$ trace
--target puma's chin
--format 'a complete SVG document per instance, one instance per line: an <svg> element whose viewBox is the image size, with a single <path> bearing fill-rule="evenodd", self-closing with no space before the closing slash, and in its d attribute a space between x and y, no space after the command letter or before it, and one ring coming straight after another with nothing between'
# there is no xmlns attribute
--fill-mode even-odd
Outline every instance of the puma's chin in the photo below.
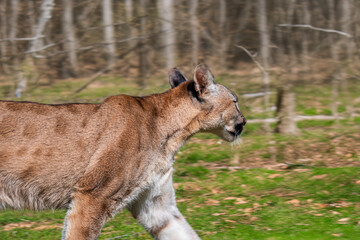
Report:
<svg viewBox="0 0 360 240"><path fill-rule="evenodd" d="M211 131L225 141L230 142L235 142L239 137L239 135L235 134L237 133L230 131L232 130L227 130L226 128L222 129L217 129L213 131Z"/></svg>

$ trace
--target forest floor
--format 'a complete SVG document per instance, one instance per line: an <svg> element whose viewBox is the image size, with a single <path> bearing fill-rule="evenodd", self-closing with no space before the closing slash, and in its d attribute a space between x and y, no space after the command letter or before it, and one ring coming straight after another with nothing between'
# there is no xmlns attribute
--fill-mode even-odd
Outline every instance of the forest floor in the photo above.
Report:
<svg viewBox="0 0 360 240"><path fill-rule="evenodd" d="M210 134L198 134L187 142L176 156L174 183L179 208L189 222L203 239L358 239L360 235L360 100L360 84L350 78L346 91L341 91L338 100L338 110L343 119L322 121L309 120L297 122L301 133L295 136L287 136L265 132L261 124L247 124L240 145L231 145ZM112 76L105 76L78 94L72 93L85 83L87 79L57 81L53 84L39 83L28 90L20 100L36 101L46 103L81 102L102 102L106 96L119 94L142 95L164 91L170 88L165 78L161 81L150 79L146 88L140 89L134 84L132 79L124 79ZM1 210L0 215L0 239L59 239L65 211L61 210L36 212L26 211ZM247 119L274 117L274 112L262 113L261 98L247 99L241 98L242 94L260 91L259 79L241 73L218 76L217 81L227 86L239 95L239 106ZM331 83L307 83L294 86L297 97L297 114L306 115L331 115ZM100 239L152 239L145 231L131 216L129 212L125 210L109 221L103 229ZM2 99L14 99L6 96L13 86L0 82L0 95ZM348 117L349 105L352 105L353 117ZM271 102L275 105L275 95L271 96ZM271 124L272 130L276 126Z"/></svg>

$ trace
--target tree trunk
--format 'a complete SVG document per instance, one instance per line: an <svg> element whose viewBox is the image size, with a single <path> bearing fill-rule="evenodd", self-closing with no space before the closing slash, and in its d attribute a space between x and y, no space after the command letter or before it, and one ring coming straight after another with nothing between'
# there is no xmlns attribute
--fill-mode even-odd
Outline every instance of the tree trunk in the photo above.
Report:
<svg viewBox="0 0 360 240"><path fill-rule="evenodd" d="M45 29L45 27L51 17L51 15L54 5L54 1L52 0L45 0L42 2L41 9L41 13L38 20L35 30L33 34L33 39L30 43L29 51L32 55L34 57L40 57L37 54L40 50L43 44L43 42L42 35ZM15 94L19 98L27 85L27 80L28 80L26 76L20 74L18 78L18 84L15 93ZM28 58L25 58L22 63L22 66L27 64ZM32 65L34 65L35 66L33 62Z"/></svg>
<svg viewBox="0 0 360 240"><path fill-rule="evenodd" d="M42 47L43 43L42 34L48 21L51 17L51 13L54 5L54 0L45 0L42 2L41 9L41 14L38 21L34 36L34 40L31 42L30 47L30 51L34 57L35 55L36 57L36 52Z"/></svg>
<svg viewBox="0 0 360 240"><path fill-rule="evenodd" d="M352 34L352 31L351 27L353 15L352 17L352 11L351 0L343 0L341 1L342 5L341 24L341 29L342 31L347 33ZM349 42L347 39L344 43L346 48L347 56L348 61L351 61L353 55L354 49L354 47L353 42Z"/></svg>
<svg viewBox="0 0 360 240"><path fill-rule="evenodd" d="M132 22L133 20L133 1L131 0L125 0L125 8L126 20L128 28L128 35L130 38L134 38L136 35L135 29ZM138 43L134 40L132 40L128 42L129 49L133 49L137 44ZM142 5L144 3L139 3L139 5Z"/></svg>
<svg viewBox="0 0 360 240"><path fill-rule="evenodd" d="M63 14L63 30L65 38L64 47L67 52L68 62L69 60L70 65L70 69L68 69L68 73L73 76L76 76L78 71L78 64L76 50L76 41L74 32L73 19L73 5L72 0L63 0L64 11Z"/></svg>
<svg viewBox="0 0 360 240"><path fill-rule="evenodd" d="M236 32L234 39L235 44L240 44L241 39L241 35L243 31L247 25L248 24L251 13L252 7L253 7L253 3L252 0L247 0L245 4L245 6L242 10L237 21L238 23L238 24Z"/></svg>
<svg viewBox="0 0 360 240"><path fill-rule="evenodd" d="M260 42L260 56L263 66L266 70L269 68L270 48L269 50L270 37L267 24L266 4L266 0L257 0L257 21L259 34ZM270 83L266 82L263 84L267 85Z"/></svg>
<svg viewBox="0 0 360 240"><path fill-rule="evenodd" d="M15 56L16 54L16 45L14 39L16 38L17 32L18 19L19 1L17 0L12 0L11 3L11 13L9 21L10 26L9 37L11 39L10 42L11 55ZM13 68L16 70L18 64L17 62L17 58L14 58L13 64Z"/></svg>
<svg viewBox="0 0 360 240"><path fill-rule="evenodd" d="M266 93L264 96L264 108L266 112L269 106L269 94L267 94L269 91L269 87L270 79L268 74L269 62L270 53L269 48L270 38L268 29L267 25L266 4L266 0L257 0L257 22L259 34L260 42L260 55L262 64L265 71L263 80L264 88L264 92ZM264 126L267 131L271 130L270 129L269 125L265 124Z"/></svg>
<svg viewBox="0 0 360 240"><path fill-rule="evenodd" d="M116 57L116 52L115 47L114 36L113 15L113 11L112 0L103 0L102 3L102 15L104 27L104 36L107 49L107 64L110 69L114 66Z"/></svg>
<svg viewBox="0 0 360 240"><path fill-rule="evenodd" d="M281 134L297 134L299 131L297 127L295 119L296 115L295 110L296 103L295 94L292 90L292 88L289 84L279 90L278 94L277 105L277 111L278 121L276 129L276 133L277 132Z"/></svg>
<svg viewBox="0 0 360 240"><path fill-rule="evenodd" d="M88 28L90 23L89 19L89 15L90 15L99 7L100 3L101 0L91 0L93 1L88 1L86 5L84 7L81 13L76 16L77 17L77 21L81 28L86 29Z"/></svg>
<svg viewBox="0 0 360 240"><path fill-rule="evenodd" d="M276 41L277 45L276 52L276 64L280 65L278 66L283 66L286 57L285 52L284 36L282 28L277 27L276 30ZM277 22L286 22L284 6L281 0L278 0L274 3L276 3L276 14Z"/></svg>
<svg viewBox="0 0 360 240"><path fill-rule="evenodd" d="M341 75L341 69L339 61L338 52L338 45L335 39L337 38L334 35L330 34L329 36L331 49L330 49L333 62L334 66L334 70L332 76L332 107L331 105L332 114L334 117L338 117L338 109L337 111L338 106L339 84L339 79ZM335 8L335 4L334 0L327 0L329 9L329 29L336 29L336 21Z"/></svg>
<svg viewBox="0 0 360 240"><path fill-rule="evenodd" d="M36 28L36 23L34 10L35 8L34 9L34 4L33 0L27 0L27 12L28 18L31 28L31 35L33 36L35 34Z"/></svg>
<svg viewBox="0 0 360 240"><path fill-rule="evenodd" d="M7 37L7 21L6 6L7 1L1 1L0 4L0 19L1 23L0 28L0 34L1 39L6 39ZM0 41L0 45L1 55L2 59L8 59L6 58L7 54L7 46L6 41ZM8 61L3 61L5 60L1 61L2 70L4 73L8 73L8 65L5 63Z"/></svg>
<svg viewBox="0 0 360 240"><path fill-rule="evenodd" d="M158 14L161 20L162 44L163 44L166 63L166 69L169 69L175 66L175 44L176 44L175 40L174 17L173 0L157 0L157 2Z"/></svg>
<svg viewBox="0 0 360 240"><path fill-rule="evenodd" d="M227 66L226 61L227 40L226 31L225 26L226 28L226 11L227 13L226 4L226 0L219 0L219 32L220 36L219 53L219 65L222 70L226 70Z"/></svg>
<svg viewBox="0 0 360 240"><path fill-rule="evenodd" d="M138 54L139 58L139 74L138 85L141 87L145 87L146 83L145 80L148 75L149 71L150 64L149 63L148 48L147 44L146 39L142 38L139 42ZM142 36L146 36L147 32L147 26L146 5L146 0L139 0L139 5L140 25L140 35Z"/></svg>
<svg viewBox="0 0 360 240"><path fill-rule="evenodd" d="M359 11L355 11L354 24L355 24L354 29L354 38L356 53L356 61L359 62L360 60L360 13ZM356 9L360 9L360 1L356 1L354 7Z"/></svg>
<svg viewBox="0 0 360 240"><path fill-rule="evenodd" d="M198 21L197 16L198 0L189 0L190 7L189 10L190 20L191 28L192 48L192 63L194 64L198 64L198 54L200 42L199 40Z"/></svg>
<svg viewBox="0 0 360 240"><path fill-rule="evenodd" d="M294 35L295 35L291 28L289 28L288 31L287 36L288 34L288 46L290 58L290 64L291 74L295 74L293 71L294 68L297 64L296 52L295 47ZM289 5L287 9L287 22L288 24L292 24L293 20L296 1L297 0L289 0Z"/></svg>
<svg viewBox="0 0 360 240"><path fill-rule="evenodd" d="M309 38L307 30L302 33L303 38L302 41L302 60L305 70L305 71L309 71L309 63L308 59L309 55L309 49L308 51L309 45ZM310 25L311 23L311 17L309 9L309 4L308 0L303 0L302 7L302 13L300 10L300 17L302 14L303 18L303 23L307 25Z"/></svg>

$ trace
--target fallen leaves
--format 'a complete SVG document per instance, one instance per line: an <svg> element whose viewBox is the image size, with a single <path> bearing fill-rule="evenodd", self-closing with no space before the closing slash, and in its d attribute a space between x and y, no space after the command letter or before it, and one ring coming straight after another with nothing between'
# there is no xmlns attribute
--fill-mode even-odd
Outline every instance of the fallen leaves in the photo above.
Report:
<svg viewBox="0 0 360 240"><path fill-rule="evenodd" d="M311 179L316 180L323 179L327 177L327 174L324 174L320 175L315 175L311 177Z"/></svg>
<svg viewBox="0 0 360 240"><path fill-rule="evenodd" d="M225 219L226 222L235 223L236 223L236 221L227 219Z"/></svg>
<svg viewBox="0 0 360 240"><path fill-rule="evenodd" d="M300 201L297 199L293 199L286 202L288 204L292 204L294 206L299 206L300 205Z"/></svg>
<svg viewBox="0 0 360 240"><path fill-rule="evenodd" d="M211 215L216 216L224 215L226 213L214 213Z"/></svg>
<svg viewBox="0 0 360 240"><path fill-rule="evenodd" d="M245 204L249 202L245 200L245 198L230 197L227 197L223 199L226 200L237 200L233 203L236 205L243 204Z"/></svg>
<svg viewBox="0 0 360 240"><path fill-rule="evenodd" d="M253 208L246 208L242 211L245 213L255 212L253 211L256 209Z"/></svg>
<svg viewBox="0 0 360 240"><path fill-rule="evenodd" d="M348 224L350 219L351 218L342 218L338 220L337 223L340 224Z"/></svg>
<svg viewBox="0 0 360 240"><path fill-rule="evenodd" d="M205 201L205 205L211 206L215 206L220 204L220 201L213 199L208 199Z"/></svg>
<svg viewBox="0 0 360 240"><path fill-rule="evenodd" d="M270 179L272 179L282 177L282 175L280 174L272 174L267 177Z"/></svg>
<svg viewBox="0 0 360 240"><path fill-rule="evenodd" d="M340 237L344 234L342 233L335 233L330 235L337 237Z"/></svg>

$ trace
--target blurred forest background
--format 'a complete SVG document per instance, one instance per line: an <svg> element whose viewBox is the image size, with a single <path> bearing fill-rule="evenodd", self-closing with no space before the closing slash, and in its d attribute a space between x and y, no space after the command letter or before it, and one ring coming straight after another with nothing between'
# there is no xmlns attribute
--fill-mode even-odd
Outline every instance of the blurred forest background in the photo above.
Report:
<svg viewBox="0 0 360 240"><path fill-rule="evenodd" d="M190 67L197 62L205 62L218 72L241 69L244 62L251 63L251 58L238 45L248 49L270 75L275 75L293 81L299 79L304 74L309 74L305 79L312 81L315 75L322 73L322 80L340 81L341 85L346 88L346 78L359 76L358 68L360 51L360 2L355 0L234 0L151 0L75 0L0 0L1 17L0 22L0 74L19 82L25 77L29 85L35 83L41 78L52 82L71 77L87 77L94 73L111 70L122 76L137 76L139 85L146 85L146 77L175 66L183 66Z"/></svg>
<svg viewBox="0 0 360 240"><path fill-rule="evenodd" d="M102 102L107 96L120 94L145 95L168 90L167 70L176 66L190 78L196 63L206 63L212 69L216 81L228 87L239 96L239 107L248 121L243 134L243 142L238 146L229 146L213 135L201 133L195 136L176 155L175 185L179 208L203 239L358 239L360 232L360 0L143 0L0 0L0 99L5 100L22 100L49 103L80 102ZM0 211L0 239L59 239L65 211L36 212ZM151 239L126 210L110 221L103 230L100 239Z"/></svg>
<svg viewBox="0 0 360 240"><path fill-rule="evenodd" d="M270 100L270 88L278 89L277 110L285 126L278 126L279 131L296 132L296 126L289 121L294 120L295 97L292 92L293 84L322 83L332 83L332 98L331 115L338 118L339 90L346 94L349 87L347 79L359 79L360 31L360 1L350 0L243 0L239 1L213 0L208 1L194 0L118 0L62 0L0 0L1 17L0 22L0 79L3 84L9 84L2 93L6 97L20 96L25 92L35 88L45 82L50 85L67 78L88 78L87 82L74 92L78 93L104 74L111 72L118 76L131 77L140 89L149 85L148 79L159 73L163 75L169 69L178 65L189 74L196 63L205 62L217 73L253 73L257 71L261 81L258 90L244 97L263 97L264 111L271 111ZM353 101L346 101L347 114L353 117L354 111ZM357 97L355 104L360 101Z"/></svg>

